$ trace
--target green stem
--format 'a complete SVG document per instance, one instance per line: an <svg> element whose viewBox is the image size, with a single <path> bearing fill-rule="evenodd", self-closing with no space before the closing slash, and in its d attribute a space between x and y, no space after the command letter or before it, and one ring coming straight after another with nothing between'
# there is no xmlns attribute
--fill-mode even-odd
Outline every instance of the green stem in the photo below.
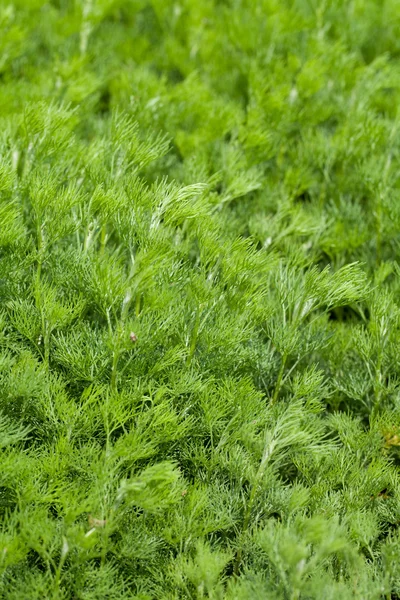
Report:
<svg viewBox="0 0 400 600"><path fill-rule="evenodd" d="M44 362L47 368L49 367L50 346L50 332L45 323L45 332L43 337L44 349Z"/></svg>
<svg viewBox="0 0 400 600"><path fill-rule="evenodd" d="M135 314L137 318L140 314L141 300L141 295L139 292L136 296L135 305Z"/></svg>
<svg viewBox="0 0 400 600"><path fill-rule="evenodd" d="M117 334L118 336L118 344L116 348L114 348L113 355L112 369L111 376L111 388L113 392L117 391L117 383L118 367L118 363L120 354L119 347L119 334Z"/></svg>
<svg viewBox="0 0 400 600"><path fill-rule="evenodd" d="M45 364L48 368L49 362L49 356L50 352L49 349L50 335L46 321L46 316L43 307L41 292L41 284L43 261L45 246L43 232L42 228L38 222L37 231L37 265L35 279L35 293L36 307L40 314L41 320L41 334L43 338L44 356L42 352L41 353Z"/></svg>
<svg viewBox="0 0 400 600"><path fill-rule="evenodd" d="M286 365L287 360L287 356L285 353L282 357L282 360L275 387L274 393L270 403L272 405L271 406L275 404L278 398L280 391L282 383L283 376Z"/></svg>
<svg viewBox="0 0 400 600"><path fill-rule="evenodd" d="M381 262L381 257L382 235L382 213L381 198L381 194L378 194L377 206L376 215L376 263L378 267Z"/></svg>
<svg viewBox="0 0 400 600"><path fill-rule="evenodd" d="M37 226L37 264L35 282L35 287L37 308L40 309L41 300L40 295L40 287L42 271L43 260L44 248L44 242L42 228L39 223Z"/></svg>
<svg viewBox="0 0 400 600"><path fill-rule="evenodd" d="M59 563L56 569L55 574L54 586L55 598L57 598L59 594L59 590L61 581L62 569L66 559L66 554L62 553L60 559Z"/></svg>
<svg viewBox="0 0 400 600"><path fill-rule="evenodd" d="M100 562L101 562L101 566L104 567L106 562L106 558L108 546L108 542L109 536L108 534L105 530L103 533L103 541L101 553L101 557Z"/></svg>
<svg viewBox="0 0 400 600"><path fill-rule="evenodd" d="M382 352L380 352L377 360L375 377L374 386L374 391L375 401L371 413L371 417L375 417L378 411L381 402L382 392L382 383L381 385L382 375L381 371L382 365Z"/></svg>
<svg viewBox="0 0 400 600"><path fill-rule="evenodd" d="M243 522L242 533L242 540L248 528L253 507L255 499L258 486L258 476L256 482L253 486L252 486L249 499L246 510ZM234 567L234 574L238 577L242 559L243 551L242 542L237 552Z"/></svg>
<svg viewBox="0 0 400 600"><path fill-rule="evenodd" d="M242 539L248 529L253 508L260 482L263 477L274 447L273 443L270 442L265 444L261 461L253 484L250 491L249 501L246 508L241 535ZM241 544L236 554L236 558L234 568L234 574L238 576L242 560L243 548Z"/></svg>
<svg viewBox="0 0 400 600"><path fill-rule="evenodd" d="M102 533L102 537L101 562L101 566L104 567L106 563L108 544L111 535L113 531L112 523L114 523L115 507L110 507L109 513L103 514L102 518L106 519L105 520L105 524Z"/></svg>
<svg viewBox="0 0 400 600"><path fill-rule="evenodd" d="M193 328L191 342L187 359L187 367L191 364L196 348L197 341L200 324L200 310L198 310L196 316L196 318L195 323Z"/></svg>
<svg viewBox="0 0 400 600"><path fill-rule="evenodd" d="M100 243L100 255L102 256L104 253L106 243L107 235L107 229L105 224L103 224L101 228Z"/></svg>

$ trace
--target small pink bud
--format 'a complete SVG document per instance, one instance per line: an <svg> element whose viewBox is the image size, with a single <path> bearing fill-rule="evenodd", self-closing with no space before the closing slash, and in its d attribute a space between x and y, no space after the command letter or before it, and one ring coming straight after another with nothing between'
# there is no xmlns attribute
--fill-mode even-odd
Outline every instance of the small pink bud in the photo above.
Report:
<svg viewBox="0 0 400 600"><path fill-rule="evenodd" d="M133 332L131 332L130 335L130 339L133 343L137 341L137 337L135 333Z"/></svg>

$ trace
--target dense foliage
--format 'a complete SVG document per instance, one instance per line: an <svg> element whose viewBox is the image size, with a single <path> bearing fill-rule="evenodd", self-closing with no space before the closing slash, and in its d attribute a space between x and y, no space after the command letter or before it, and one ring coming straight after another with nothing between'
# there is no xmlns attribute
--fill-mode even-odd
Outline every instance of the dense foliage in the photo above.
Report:
<svg viewBox="0 0 400 600"><path fill-rule="evenodd" d="M397 0L0 0L0 515L0 596L8 600L168 600L209 598L214 600L387 599L400 598L400 308L400 147L398 107L400 100L400 14Z"/></svg>

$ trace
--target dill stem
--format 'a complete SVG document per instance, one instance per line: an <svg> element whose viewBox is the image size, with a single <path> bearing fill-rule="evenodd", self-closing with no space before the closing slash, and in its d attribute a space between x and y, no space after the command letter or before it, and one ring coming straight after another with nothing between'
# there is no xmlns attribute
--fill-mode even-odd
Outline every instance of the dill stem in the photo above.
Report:
<svg viewBox="0 0 400 600"><path fill-rule="evenodd" d="M135 303L135 314L137 318L140 314L141 302L141 295L139 292L136 296Z"/></svg>
<svg viewBox="0 0 400 600"><path fill-rule="evenodd" d="M280 391L282 383L283 376L287 360L287 356L286 354L282 356L282 359L281 364L276 383L273 395L270 404L272 405L271 406L275 404L278 398Z"/></svg>
<svg viewBox="0 0 400 600"><path fill-rule="evenodd" d="M248 501L242 527L242 541L245 534L248 529L253 508L260 482L264 475L266 467L273 451L274 444L270 442L265 444L261 461L253 484L250 491L249 501ZM242 542L237 552L234 568L234 574L238 576L241 564L243 551Z"/></svg>
<svg viewBox="0 0 400 600"><path fill-rule="evenodd" d="M200 310L198 310L196 316L196 318L192 333L192 336L189 351L187 359L187 366L191 364L196 348L197 341L199 329L200 327Z"/></svg>
<svg viewBox="0 0 400 600"><path fill-rule="evenodd" d="M112 370L111 375L111 381L110 381L112 392L116 391L117 387L117 378L119 355L120 355L119 346L119 335L118 338L118 344L117 348L114 349L113 354Z"/></svg>

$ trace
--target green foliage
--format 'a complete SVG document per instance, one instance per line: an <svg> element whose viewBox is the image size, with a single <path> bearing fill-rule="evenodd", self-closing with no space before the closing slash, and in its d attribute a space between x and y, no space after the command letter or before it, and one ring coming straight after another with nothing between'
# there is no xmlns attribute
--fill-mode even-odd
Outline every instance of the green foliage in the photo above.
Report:
<svg viewBox="0 0 400 600"><path fill-rule="evenodd" d="M399 177L400 19L396 0L0 0L0 481L0 597L8 600L201 599L253 600L392 599L400 598L400 370L397 358L400 338L400 181Z"/></svg>

